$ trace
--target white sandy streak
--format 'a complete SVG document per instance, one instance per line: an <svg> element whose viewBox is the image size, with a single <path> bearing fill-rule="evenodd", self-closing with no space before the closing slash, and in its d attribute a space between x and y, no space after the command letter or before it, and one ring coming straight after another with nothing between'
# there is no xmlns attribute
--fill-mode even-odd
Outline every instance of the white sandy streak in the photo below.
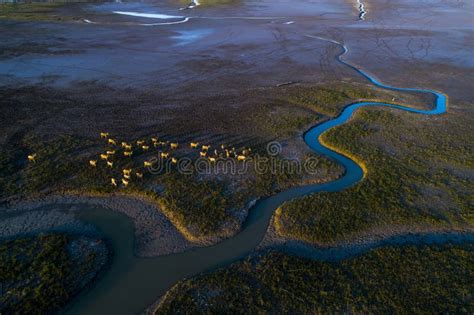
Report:
<svg viewBox="0 0 474 315"><path fill-rule="evenodd" d="M126 15L131 16L148 18L161 19L181 19L186 17L184 16L176 16L163 14L149 13L144 13L125 11L113 11L114 14Z"/></svg>
<svg viewBox="0 0 474 315"><path fill-rule="evenodd" d="M150 13L144 13L125 11L113 11L114 14L125 15L129 16L140 17L156 19L182 19L182 20L170 22L148 23L140 23L136 25L145 26L152 26L169 25L180 24L188 22L190 18L189 17L181 16L168 15L164 14Z"/></svg>

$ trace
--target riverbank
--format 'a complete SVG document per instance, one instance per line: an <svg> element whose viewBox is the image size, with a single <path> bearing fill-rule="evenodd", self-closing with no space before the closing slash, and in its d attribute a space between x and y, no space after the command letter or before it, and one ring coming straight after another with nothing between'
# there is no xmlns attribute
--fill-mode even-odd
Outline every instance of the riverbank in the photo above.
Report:
<svg viewBox="0 0 474 315"><path fill-rule="evenodd" d="M101 196L71 195L43 197L43 199L23 200L0 210L10 214L10 218L1 222L2 228L0 232L3 236L9 236L37 231L42 231L51 229L69 231L81 231L86 232L90 231L90 227L81 223L77 217L82 209L91 209L99 207L125 214L134 221L134 253L140 257L150 257L181 252L197 246L185 238L168 219L165 215L161 213L155 204L142 198L122 195ZM51 207L55 209L40 210ZM11 215L17 213L16 218Z"/></svg>

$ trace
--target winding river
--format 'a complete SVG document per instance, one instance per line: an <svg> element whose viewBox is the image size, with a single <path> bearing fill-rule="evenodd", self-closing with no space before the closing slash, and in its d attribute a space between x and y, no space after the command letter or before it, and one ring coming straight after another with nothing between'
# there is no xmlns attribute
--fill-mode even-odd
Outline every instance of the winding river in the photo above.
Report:
<svg viewBox="0 0 474 315"><path fill-rule="evenodd" d="M124 215L108 210L98 209L82 212L82 219L95 225L110 239L115 252L115 256L111 267L91 289L81 294L65 312L73 314L134 314L142 311L181 279L231 263L246 256L258 246L264 236L273 213L280 205L286 201L309 194L322 191L334 192L349 188L364 178L364 168L348 157L323 145L318 138L325 132L348 121L357 109L370 106L383 106L402 110L418 114L435 115L445 113L447 106L447 97L443 94L435 91L410 88L397 88L383 84L370 75L343 59L348 50L346 46L336 41L316 36L306 35L311 38L326 41L341 48L341 53L336 57L338 61L354 70L378 87L391 90L429 93L435 96L436 100L432 109L424 110L380 102L359 102L347 106L338 117L315 126L305 133L304 140L313 151L331 158L344 166L346 170L344 176L332 182L321 184L296 187L261 200L252 208L241 232L237 235L214 246L195 249L183 253L153 258L136 258L133 253L133 222ZM325 259L316 255L317 259Z"/></svg>

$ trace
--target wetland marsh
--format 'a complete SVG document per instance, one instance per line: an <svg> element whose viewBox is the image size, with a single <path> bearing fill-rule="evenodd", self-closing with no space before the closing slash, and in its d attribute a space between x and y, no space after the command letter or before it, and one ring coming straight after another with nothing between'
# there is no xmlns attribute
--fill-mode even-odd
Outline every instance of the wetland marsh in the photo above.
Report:
<svg viewBox="0 0 474 315"><path fill-rule="evenodd" d="M35 244L46 236L63 241L79 236L91 239L104 239L112 254L106 268L77 289L65 292L73 285L60 283L61 299L54 305L67 313L103 313L132 314L144 311L161 313L242 311L245 303L255 312L420 312L430 306L434 312L472 313L472 180L472 92L472 3L433 0L415 4L405 1L202 1L195 2L103 2L52 4L0 4L0 75L2 150L0 157L0 234L8 249L15 241ZM264 172L184 174L177 167L179 160L204 161L211 165L226 155L237 165L257 165L260 158L280 166L289 161L306 165L309 160L316 163L312 172ZM153 157L164 155L171 165L171 172L157 172L146 167ZM2 253L10 287L14 288L20 280L7 251ZM48 296L26 295L24 305L40 305ZM27 272L32 275L49 265L40 257ZM360 266L371 266L372 274L365 274ZM267 148L278 143L277 155ZM417 262L408 269L404 260ZM430 293L424 297L415 293L421 290ZM395 292L412 292L409 298ZM67 257L57 256L68 267ZM122 149L120 142L134 149ZM59 272L71 274L69 267Z"/></svg>

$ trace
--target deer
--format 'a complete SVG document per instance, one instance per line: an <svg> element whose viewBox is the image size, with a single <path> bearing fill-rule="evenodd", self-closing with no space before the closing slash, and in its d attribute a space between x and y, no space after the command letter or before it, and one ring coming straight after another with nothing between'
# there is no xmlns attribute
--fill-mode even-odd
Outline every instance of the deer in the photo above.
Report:
<svg viewBox="0 0 474 315"><path fill-rule="evenodd" d="M170 143L170 148L173 149L177 149L179 144L177 143Z"/></svg>
<svg viewBox="0 0 474 315"><path fill-rule="evenodd" d="M246 158L246 156L242 155L238 155L237 158L238 161L244 161Z"/></svg>
<svg viewBox="0 0 474 315"><path fill-rule="evenodd" d="M216 158L212 157L209 157L209 161L212 162L216 162Z"/></svg>
<svg viewBox="0 0 474 315"><path fill-rule="evenodd" d="M129 180L131 176L126 174L124 174L123 177L128 180Z"/></svg>
<svg viewBox="0 0 474 315"><path fill-rule="evenodd" d="M154 143L158 142L158 139L154 137L153 138L152 136L151 141Z"/></svg>
<svg viewBox="0 0 474 315"><path fill-rule="evenodd" d="M138 146L142 146L145 142L144 140L137 140L136 143Z"/></svg>
<svg viewBox="0 0 474 315"><path fill-rule="evenodd" d="M131 169L123 169L123 174L126 175L130 175L131 173Z"/></svg>
<svg viewBox="0 0 474 315"><path fill-rule="evenodd" d="M131 151L132 149L132 145L128 145L128 144L124 146L124 149L128 151Z"/></svg>
<svg viewBox="0 0 474 315"><path fill-rule="evenodd" d="M137 172L136 173L137 178L138 178L142 179L143 177L143 173Z"/></svg>
<svg viewBox="0 0 474 315"><path fill-rule="evenodd" d="M112 151L106 151L106 154L109 155L113 155L117 152L114 150L110 150Z"/></svg>
<svg viewBox="0 0 474 315"><path fill-rule="evenodd" d="M34 162L36 162L36 158L37 154L32 154L27 156L28 160L28 161L36 163Z"/></svg>
<svg viewBox="0 0 474 315"><path fill-rule="evenodd" d="M201 150L200 155L200 157L206 157L207 152L202 152Z"/></svg>
<svg viewBox="0 0 474 315"><path fill-rule="evenodd" d="M153 163L149 161L144 161L144 167L152 167L152 165Z"/></svg>
<svg viewBox="0 0 474 315"><path fill-rule="evenodd" d="M111 168L113 168L113 162L109 161L107 161L107 166Z"/></svg>
<svg viewBox="0 0 474 315"><path fill-rule="evenodd" d="M160 155L162 158L168 158L169 157L169 153L163 152L161 152Z"/></svg>
<svg viewBox="0 0 474 315"><path fill-rule="evenodd" d="M191 148L197 148L199 144L198 142L191 142L190 145Z"/></svg>
<svg viewBox="0 0 474 315"><path fill-rule="evenodd" d="M129 182L129 181L123 178L122 177L122 181L121 179L123 185L126 187L128 186Z"/></svg>
<svg viewBox="0 0 474 315"><path fill-rule="evenodd" d="M108 143L112 145L116 145L116 141L113 139L109 138L108 141Z"/></svg>
<svg viewBox="0 0 474 315"><path fill-rule="evenodd" d="M202 150L206 150L206 151L210 149L211 145L202 145Z"/></svg>
<svg viewBox="0 0 474 315"><path fill-rule="evenodd" d="M109 133L107 132L100 132L100 137L103 138L108 138L109 137Z"/></svg>
<svg viewBox="0 0 474 315"><path fill-rule="evenodd" d="M127 156L131 157L133 153L132 151L125 151L123 152L124 156Z"/></svg>
<svg viewBox="0 0 474 315"><path fill-rule="evenodd" d="M115 179L113 178L111 178L111 184L115 187L117 187L117 183Z"/></svg>
<svg viewBox="0 0 474 315"><path fill-rule="evenodd" d="M127 143L122 141L121 144L122 147L124 147L128 145Z"/></svg>
<svg viewBox="0 0 474 315"><path fill-rule="evenodd" d="M149 146L147 145L142 145L142 149L145 151L148 151L149 150Z"/></svg>
<svg viewBox="0 0 474 315"><path fill-rule="evenodd" d="M100 158L103 160L107 160L108 159L108 155L106 154L100 154Z"/></svg>
<svg viewBox="0 0 474 315"><path fill-rule="evenodd" d="M92 167L96 167L97 165L97 160L90 160L89 163Z"/></svg>
<svg viewBox="0 0 474 315"><path fill-rule="evenodd" d="M174 157L173 158L172 156L171 161L173 164L177 164L178 160Z"/></svg>

